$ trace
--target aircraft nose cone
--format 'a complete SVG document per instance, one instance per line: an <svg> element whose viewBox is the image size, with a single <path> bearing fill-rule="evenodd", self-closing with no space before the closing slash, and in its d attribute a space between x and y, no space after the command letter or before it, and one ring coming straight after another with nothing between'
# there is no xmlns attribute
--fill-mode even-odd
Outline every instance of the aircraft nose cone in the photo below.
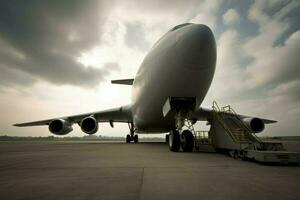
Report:
<svg viewBox="0 0 300 200"><path fill-rule="evenodd" d="M196 24L192 24L181 30L177 32L176 37L176 50L182 66L193 70L197 70L210 68L214 68L216 63L216 46L214 37L212 32L208 26L204 25Z"/></svg>

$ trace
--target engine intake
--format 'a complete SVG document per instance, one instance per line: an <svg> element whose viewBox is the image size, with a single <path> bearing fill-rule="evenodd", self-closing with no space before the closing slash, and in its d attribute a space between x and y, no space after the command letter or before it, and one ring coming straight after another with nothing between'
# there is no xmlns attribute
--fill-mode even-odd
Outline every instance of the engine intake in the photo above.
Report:
<svg viewBox="0 0 300 200"><path fill-rule="evenodd" d="M97 132L98 130L98 123L96 119L92 116L88 116L90 117L87 117L83 119L82 120L80 124L81 130L86 133L89 134L93 134Z"/></svg>
<svg viewBox="0 0 300 200"><path fill-rule="evenodd" d="M71 123L63 119L54 119L56 120L52 120L49 124L49 131L54 134L57 135L65 135L73 130L72 125Z"/></svg>
<svg viewBox="0 0 300 200"><path fill-rule="evenodd" d="M258 133L263 131L265 127L264 123L261 119L257 118L246 118L244 119L243 120L245 124L246 124L248 128L250 128L253 133Z"/></svg>

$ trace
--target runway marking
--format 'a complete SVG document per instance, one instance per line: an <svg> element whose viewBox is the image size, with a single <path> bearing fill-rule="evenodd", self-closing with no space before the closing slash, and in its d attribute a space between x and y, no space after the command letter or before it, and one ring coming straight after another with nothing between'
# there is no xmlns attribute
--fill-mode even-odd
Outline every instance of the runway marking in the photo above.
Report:
<svg viewBox="0 0 300 200"><path fill-rule="evenodd" d="M144 168L145 170L144 166L142 169L141 182L139 194L139 199L141 199L143 187L144 179Z"/></svg>

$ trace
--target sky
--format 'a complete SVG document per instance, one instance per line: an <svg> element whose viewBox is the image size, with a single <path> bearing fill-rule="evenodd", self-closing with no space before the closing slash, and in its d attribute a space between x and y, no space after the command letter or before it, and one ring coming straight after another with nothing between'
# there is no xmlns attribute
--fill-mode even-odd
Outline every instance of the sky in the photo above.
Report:
<svg viewBox="0 0 300 200"><path fill-rule="evenodd" d="M278 120L277 124L267 125L261 136L300 135L300 30L300 1L286 0L227 0L177 0L169 1L147 0L117 1L43 0L39 1L33 0L24 1L2 0L0 6L0 135L29 136L51 136L47 127L16 128L11 125L15 123L38 120L107 109L131 103L131 86L110 85L110 79L133 78L145 56L152 46L163 34L176 25L188 22L208 25L214 33L217 44L217 63L215 75L210 89L202 105L210 108L214 99L221 105L230 104L238 113ZM116 124L113 129L107 124L101 123L97 135L112 136L123 136L129 132L126 124ZM74 130L68 136L84 136L78 125L73 125Z"/></svg>

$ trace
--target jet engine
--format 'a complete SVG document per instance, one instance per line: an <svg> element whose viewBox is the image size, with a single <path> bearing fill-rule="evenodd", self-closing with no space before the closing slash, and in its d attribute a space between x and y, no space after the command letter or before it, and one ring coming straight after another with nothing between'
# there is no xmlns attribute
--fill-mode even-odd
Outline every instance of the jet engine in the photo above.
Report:
<svg viewBox="0 0 300 200"><path fill-rule="evenodd" d="M81 121L80 126L82 131L88 134L93 134L97 132L98 130L98 123L96 119L92 116L88 116L90 117L86 117Z"/></svg>
<svg viewBox="0 0 300 200"><path fill-rule="evenodd" d="M71 123L63 119L54 119L56 120L52 120L49 124L49 131L54 134L57 135L65 135L73 130L72 125Z"/></svg>
<svg viewBox="0 0 300 200"><path fill-rule="evenodd" d="M243 121L248 128L254 133L258 133L263 131L265 127L264 123L261 119L257 118L244 118Z"/></svg>

